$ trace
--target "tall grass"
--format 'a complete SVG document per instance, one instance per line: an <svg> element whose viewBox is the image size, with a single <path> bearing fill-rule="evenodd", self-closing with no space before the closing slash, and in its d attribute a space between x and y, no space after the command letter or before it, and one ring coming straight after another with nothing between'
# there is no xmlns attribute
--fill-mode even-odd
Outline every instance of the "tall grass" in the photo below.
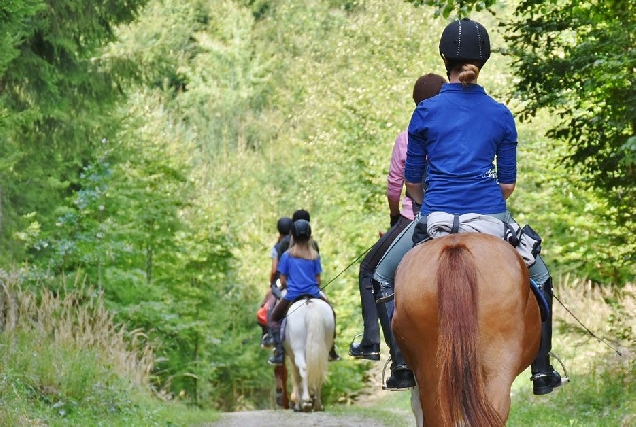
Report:
<svg viewBox="0 0 636 427"><path fill-rule="evenodd" d="M26 425L49 424L72 417L79 417L83 420L99 420L106 416L125 417L136 416L137 406L134 395L149 394L150 374L155 361L152 348L140 331L128 331L125 327L115 325L112 314L105 309L102 296L91 287L78 286L69 291L63 289L55 293L42 286L39 290L23 289L18 274L0 271L0 395L0 425Z"/></svg>
<svg viewBox="0 0 636 427"><path fill-rule="evenodd" d="M546 396L533 396L529 370L518 377L513 386L513 404L508 426L540 425L545 426L575 425L580 426L636 426L636 286L631 284L619 289L611 289L566 275L559 280L555 290L556 297L554 311L553 353L562 360L572 382ZM564 369L553 359L555 366L562 374Z"/></svg>

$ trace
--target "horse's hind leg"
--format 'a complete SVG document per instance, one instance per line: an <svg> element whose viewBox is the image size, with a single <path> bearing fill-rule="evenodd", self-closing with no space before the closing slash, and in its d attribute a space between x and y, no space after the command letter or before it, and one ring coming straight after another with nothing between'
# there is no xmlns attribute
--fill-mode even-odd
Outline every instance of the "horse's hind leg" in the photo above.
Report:
<svg viewBox="0 0 636 427"><path fill-rule="evenodd" d="M317 385L315 390L314 391L313 410L316 411L324 411L324 406L322 405L321 396L321 385Z"/></svg>
<svg viewBox="0 0 636 427"><path fill-rule="evenodd" d="M311 398L310 398L308 386L307 366L304 354L297 356L295 362L299 372L301 387L301 395L299 401L300 410L305 411L311 410L312 406Z"/></svg>
<svg viewBox="0 0 636 427"><path fill-rule="evenodd" d="M294 360L292 358L291 369L292 391L290 401L291 399L291 408L295 411L300 411L300 391L301 383L300 385L301 379L300 374Z"/></svg>

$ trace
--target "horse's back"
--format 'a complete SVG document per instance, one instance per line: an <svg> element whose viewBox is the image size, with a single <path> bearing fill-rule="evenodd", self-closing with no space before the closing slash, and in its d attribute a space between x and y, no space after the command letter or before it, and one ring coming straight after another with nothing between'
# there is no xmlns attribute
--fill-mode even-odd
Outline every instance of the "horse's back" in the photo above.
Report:
<svg viewBox="0 0 636 427"><path fill-rule="evenodd" d="M333 342L333 335L335 327L335 321L332 308L325 300L315 298L309 299L301 299L291 304L287 313L286 330L285 335L288 345L292 347L296 346L296 351L300 351L304 348L305 339L311 329L316 332L320 331L320 335L324 336L324 340L330 347Z"/></svg>
<svg viewBox="0 0 636 427"><path fill-rule="evenodd" d="M438 288L439 277L449 277L449 269L470 265L474 271L476 310L476 341L478 356L484 376L490 383L486 385L487 393L494 394L493 388L505 389L532 361L538 348L540 328L539 308L530 289L527 268L523 261L510 244L496 237L485 234L464 233L445 236L417 246L407 253L398 267L395 286L395 312L393 320L393 330L408 363L414 370L423 396L430 395L432 401L428 403L432 408L440 379L438 353L440 326L438 306L438 292L446 290ZM461 253L462 259L467 260L467 264L448 263L449 252ZM460 284L453 292L469 292L468 285ZM470 316L469 312L458 312L450 316Z"/></svg>
<svg viewBox="0 0 636 427"><path fill-rule="evenodd" d="M398 267L395 286L396 302L396 314L394 320L400 322L403 315L408 325L426 329L430 335L435 335L438 327L437 296L437 279L440 256L445 249L459 245L466 248L473 260L479 282L478 293L479 323L481 343L485 349L490 349L499 360L504 342L512 353L510 358L519 359L522 353L536 353L533 349L528 352L523 350L533 347L533 342L538 343L539 324L540 320L538 306L529 286L529 280L527 268L523 260L509 243L501 239L490 235L478 233L463 233L448 235L417 246L408 252ZM521 333L532 324L536 326L537 335ZM533 360L534 354L528 356Z"/></svg>
<svg viewBox="0 0 636 427"><path fill-rule="evenodd" d="M308 312L311 310L315 310L319 315L325 328L332 333L335 327L332 307L324 300L317 298L312 298L308 299L301 299L291 304L287 312L287 328L293 330L301 327L305 320Z"/></svg>

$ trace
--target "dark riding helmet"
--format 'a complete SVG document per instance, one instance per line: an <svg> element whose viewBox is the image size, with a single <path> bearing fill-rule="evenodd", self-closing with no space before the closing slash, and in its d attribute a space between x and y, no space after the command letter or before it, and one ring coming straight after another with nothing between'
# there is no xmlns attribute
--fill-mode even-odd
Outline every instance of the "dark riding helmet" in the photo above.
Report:
<svg viewBox="0 0 636 427"><path fill-rule="evenodd" d="M298 240L308 240L311 236L311 227L308 221L303 219L299 219L293 223L291 231L293 237Z"/></svg>
<svg viewBox="0 0 636 427"><path fill-rule="evenodd" d="M486 63L490 56L491 50L488 32L480 23L465 18L463 19L454 21L447 25L442 34L439 45L440 54L443 58L448 60L452 65L465 62L476 62L480 68Z"/></svg>
<svg viewBox="0 0 636 427"><path fill-rule="evenodd" d="M282 217L278 220L277 225L278 232L282 235L287 235L290 233L293 223L292 219L288 217Z"/></svg>
<svg viewBox="0 0 636 427"><path fill-rule="evenodd" d="M294 222L300 219L303 219L309 222L310 220L310 215L308 211L304 209L299 209L294 212L292 216L292 219Z"/></svg>

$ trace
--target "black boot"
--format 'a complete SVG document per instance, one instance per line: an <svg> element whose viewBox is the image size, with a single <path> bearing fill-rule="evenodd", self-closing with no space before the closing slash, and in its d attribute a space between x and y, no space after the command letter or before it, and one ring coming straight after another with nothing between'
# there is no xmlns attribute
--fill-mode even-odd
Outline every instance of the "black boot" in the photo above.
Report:
<svg viewBox="0 0 636 427"><path fill-rule="evenodd" d="M333 342L332 346L329 352L329 359L327 359L331 362L335 361L339 361L341 360L335 340L336 338L336 326L337 320L335 311L332 306L333 317L334 321ZM331 307L331 305L328 301L324 301L328 302Z"/></svg>
<svg viewBox="0 0 636 427"><path fill-rule="evenodd" d="M269 334L273 338L274 342L274 350L273 354L269 357L268 363L272 365L283 365L285 361L285 353L282 344L280 334L280 326L270 326Z"/></svg>
<svg viewBox="0 0 636 427"><path fill-rule="evenodd" d="M531 367L533 386L533 393L536 395L542 395L550 393L553 389L561 386L567 379L564 381L559 374L550 363L550 358L549 353L551 350L553 293L552 278L550 277L540 288L548 304L549 314L546 321L542 322L540 347L536 358Z"/></svg>
<svg viewBox="0 0 636 427"><path fill-rule="evenodd" d="M341 359L337 347L334 342L329 352L329 360L330 362L335 361L340 361Z"/></svg>
<svg viewBox="0 0 636 427"><path fill-rule="evenodd" d="M389 348L392 362L391 367L391 374L386 381L386 385L383 385L383 389L394 390L404 390L413 388L416 384L413 373L408 367L396 341L391 328L391 324L394 308L394 302L392 298L389 301L377 303L378 315L385 339L386 343ZM385 300L390 294L381 290L375 294Z"/></svg>
<svg viewBox="0 0 636 427"><path fill-rule="evenodd" d="M365 359L375 361L380 361L380 344L368 343L363 342L359 343L352 342L349 347L349 355L357 359Z"/></svg>
<svg viewBox="0 0 636 427"><path fill-rule="evenodd" d="M273 347L275 343L273 338L269 332L266 332L262 337L261 344L261 348L269 348Z"/></svg>

